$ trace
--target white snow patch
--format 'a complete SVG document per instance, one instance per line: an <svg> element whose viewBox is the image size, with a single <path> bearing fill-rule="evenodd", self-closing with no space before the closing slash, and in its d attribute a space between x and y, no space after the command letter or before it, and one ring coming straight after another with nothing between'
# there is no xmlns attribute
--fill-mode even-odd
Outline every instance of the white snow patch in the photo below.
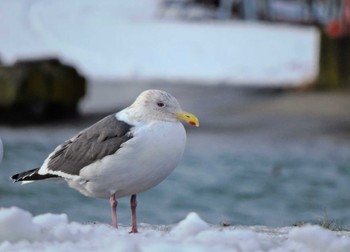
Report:
<svg viewBox="0 0 350 252"><path fill-rule="evenodd" d="M4 208L0 210L0 241L7 241L14 242L23 240L27 240L31 241L36 239L35 238L39 235L40 229L39 225L34 225L32 215L28 212L24 210L20 209L16 207L12 207L10 208Z"/></svg>
<svg viewBox="0 0 350 252"><path fill-rule="evenodd" d="M350 241L349 237L345 238L346 237L339 237L333 232L324 229L318 226L306 226L302 228L296 228L290 232L288 244L292 248L297 252L300 248L303 251L349 251L350 247Z"/></svg>
<svg viewBox="0 0 350 252"><path fill-rule="evenodd" d="M272 228L257 226L248 227L236 226L228 227L212 226L205 222L195 213L191 213L183 220L173 226L161 226L141 224L139 228L140 233L131 235L128 233L129 227L121 226L118 230L103 224L82 224L74 222L69 222L65 214L44 214L33 217L31 213L16 207L0 208L0 252L11 251L77 251L81 250L94 251L150 251L154 252L169 251L186 251L190 252L197 251L239 251L243 252L260 251L286 252L291 251L305 252L318 251L327 251L331 252L350 251L350 233L345 231L341 232L335 232L316 226Z"/></svg>
<svg viewBox="0 0 350 252"><path fill-rule="evenodd" d="M179 222L177 226L176 225L173 229L171 233L176 237L181 238L185 238L190 236L191 235L196 235L202 231L209 229L209 225L200 218L197 213L192 212L183 220Z"/></svg>
<svg viewBox="0 0 350 252"><path fill-rule="evenodd" d="M13 0L0 2L0 53L3 60L9 63L14 61L19 57L37 57L51 55L57 55L66 61L76 64L84 73L93 78L106 78L150 80L190 81L203 84L219 84L223 83L253 85L302 85L313 81L318 74L319 46L319 31L315 28L228 21L191 22L160 19L162 8L158 0L146 0L142 1L132 0L126 1L104 0L103 2L91 0L31 1Z"/></svg>

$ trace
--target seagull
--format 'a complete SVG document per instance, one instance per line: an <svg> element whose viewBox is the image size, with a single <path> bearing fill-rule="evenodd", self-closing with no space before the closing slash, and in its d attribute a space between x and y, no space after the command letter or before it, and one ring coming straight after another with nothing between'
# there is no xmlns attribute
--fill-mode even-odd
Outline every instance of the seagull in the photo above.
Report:
<svg viewBox="0 0 350 252"><path fill-rule="evenodd" d="M13 175L11 179L15 182L27 183L40 180L53 179L60 179L66 181L68 185L86 196L109 199L112 216L112 226L117 228L117 200L122 197L130 196L131 218L131 233L137 233L136 209L137 205L136 195L155 186L165 179L174 169L180 161L184 152L186 141L186 131L180 119L193 126L199 126L199 122L196 116L188 112L184 112L175 97L164 91L152 89L142 92L130 106L116 113L104 118L57 147L44 161L41 167Z"/></svg>

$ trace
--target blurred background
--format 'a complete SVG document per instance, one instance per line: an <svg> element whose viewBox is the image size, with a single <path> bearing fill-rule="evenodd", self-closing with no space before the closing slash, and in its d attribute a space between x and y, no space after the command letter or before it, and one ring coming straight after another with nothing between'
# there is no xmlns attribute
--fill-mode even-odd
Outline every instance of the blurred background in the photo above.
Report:
<svg viewBox="0 0 350 252"><path fill-rule="evenodd" d="M187 128L188 142L183 160L170 177L158 186L139 195L139 221L154 224L170 224L178 221L191 211L199 213L203 219L214 224L283 226L306 222L317 223L326 222L337 227L350 228L350 91L350 0L146 0L140 1L46 0L0 1L0 136L5 150L0 169L0 207L16 206L29 210L35 215L48 212L68 214L70 220L84 222L110 222L109 201L87 198L65 185L49 182L40 182L22 186L12 183L9 178L12 174L40 166L47 156L56 146L86 127L107 115L127 106L145 89L156 88L171 92L177 98L184 109L197 115L201 124L199 128ZM129 199L120 199L119 210L120 223L129 224Z"/></svg>

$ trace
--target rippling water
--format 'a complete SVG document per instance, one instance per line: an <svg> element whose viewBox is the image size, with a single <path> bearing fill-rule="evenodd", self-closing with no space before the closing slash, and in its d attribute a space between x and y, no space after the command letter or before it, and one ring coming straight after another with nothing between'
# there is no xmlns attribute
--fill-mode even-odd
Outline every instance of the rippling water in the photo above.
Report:
<svg viewBox="0 0 350 252"><path fill-rule="evenodd" d="M346 141L335 141L334 139L324 138L300 140L270 139L274 132L269 135L253 134L243 134L228 132L219 134L209 131L190 130L187 149L182 162L170 177L153 189L139 195L138 211L139 221L155 224L171 224L181 219L190 211L198 212L207 222L252 225L263 225L276 226L291 225L302 221L321 222L322 218L327 218L346 228L350 228L350 196L349 192L350 170L350 144ZM41 182L24 185L14 184L9 180L10 175L20 171L37 167L56 145L78 132L77 128L56 126L45 128L22 128L2 130L5 152L4 160L0 167L0 207L15 205L29 210L34 214L50 212L57 213L67 213L71 220L83 222L110 222L109 202L105 200L88 198L69 188L63 183ZM128 198L123 198L118 206L120 222L128 226L130 217Z"/></svg>
<svg viewBox="0 0 350 252"><path fill-rule="evenodd" d="M281 226L304 222L320 223L325 218L344 228L350 228L350 195L349 191L350 171L350 133L349 96L343 95L293 94L289 95L264 93L221 87L211 87L169 86L170 91L178 98L184 109L194 113L199 117L201 124L199 128L188 128L188 143L183 160L171 175L158 186L138 196L138 221L154 224L170 224L181 220L190 211L198 212L202 218L211 223L227 223L231 224ZM63 123L56 125L21 127L0 127L0 136L3 140L5 149L4 161L0 166L0 207L15 205L29 210L34 214L50 212L59 213L66 212L71 220L83 222L110 222L109 201L85 197L63 183L47 182L39 182L25 185L14 184L8 179L12 174L39 166L49 153L58 145L98 119L98 117ZM85 105L85 112L100 108L115 110L115 101L123 101L118 106L123 107L131 102L129 98L137 95L144 85L92 85L92 91ZM119 200L119 221L128 226L130 218L129 198Z"/></svg>

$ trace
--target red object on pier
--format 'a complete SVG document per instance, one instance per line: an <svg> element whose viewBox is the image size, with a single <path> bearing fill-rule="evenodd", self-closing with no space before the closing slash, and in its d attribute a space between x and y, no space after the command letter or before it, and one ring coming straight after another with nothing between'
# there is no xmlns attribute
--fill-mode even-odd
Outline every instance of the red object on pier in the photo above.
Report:
<svg viewBox="0 0 350 252"><path fill-rule="evenodd" d="M326 33L332 38L338 38L342 36L343 36L343 26L340 20L332 20L328 22L326 26Z"/></svg>
<svg viewBox="0 0 350 252"><path fill-rule="evenodd" d="M326 25L325 29L327 34L332 38L338 38L346 36L350 36L350 0L344 0L346 1L344 4L343 9L340 16L336 19L333 19L329 21Z"/></svg>

